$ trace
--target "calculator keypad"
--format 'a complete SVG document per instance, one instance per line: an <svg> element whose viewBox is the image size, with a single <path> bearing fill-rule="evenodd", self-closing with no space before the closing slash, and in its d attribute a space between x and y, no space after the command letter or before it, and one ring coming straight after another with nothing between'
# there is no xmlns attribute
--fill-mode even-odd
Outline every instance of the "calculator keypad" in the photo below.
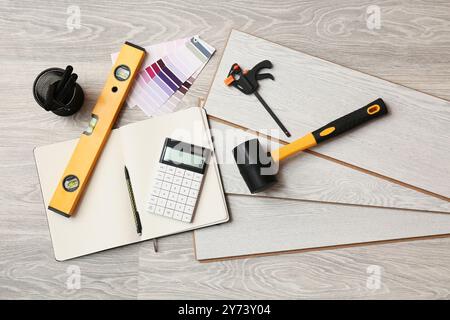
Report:
<svg viewBox="0 0 450 320"><path fill-rule="evenodd" d="M147 203L147 212L184 222L191 223L197 201L200 187L203 179L203 175L192 171L160 163L159 163L152 189L151 194Z"/></svg>

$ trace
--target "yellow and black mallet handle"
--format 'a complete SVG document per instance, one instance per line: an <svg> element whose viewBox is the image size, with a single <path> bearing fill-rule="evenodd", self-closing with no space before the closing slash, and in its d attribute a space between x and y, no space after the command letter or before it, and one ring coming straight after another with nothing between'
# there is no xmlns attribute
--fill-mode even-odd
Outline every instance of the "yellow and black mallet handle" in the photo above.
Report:
<svg viewBox="0 0 450 320"><path fill-rule="evenodd" d="M291 143L271 152L272 158L275 161L280 161L299 152L310 148L326 140L336 136L378 117L387 114L388 110L383 100L380 98L365 106L342 117L337 119L318 129Z"/></svg>

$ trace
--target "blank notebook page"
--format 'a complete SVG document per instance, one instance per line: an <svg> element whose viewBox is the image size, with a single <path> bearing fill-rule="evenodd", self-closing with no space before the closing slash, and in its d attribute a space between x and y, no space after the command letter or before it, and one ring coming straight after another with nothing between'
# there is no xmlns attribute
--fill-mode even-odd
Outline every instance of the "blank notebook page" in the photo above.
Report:
<svg viewBox="0 0 450 320"><path fill-rule="evenodd" d="M216 161L213 155L205 174L204 183L192 223L184 223L150 214L145 212L144 204L149 193L152 176L158 162L165 137L170 137L187 142L211 148L205 112L197 107L135 123L113 130L93 173L91 179L75 215L69 219L46 209L46 210L56 260L64 260L144 240L190 230L227 221L228 214ZM54 190L68 162L78 140L72 140L41 147L35 149L35 156L45 207L47 208ZM137 235L135 224L124 175L125 163L129 171L143 227L142 236Z"/></svg>

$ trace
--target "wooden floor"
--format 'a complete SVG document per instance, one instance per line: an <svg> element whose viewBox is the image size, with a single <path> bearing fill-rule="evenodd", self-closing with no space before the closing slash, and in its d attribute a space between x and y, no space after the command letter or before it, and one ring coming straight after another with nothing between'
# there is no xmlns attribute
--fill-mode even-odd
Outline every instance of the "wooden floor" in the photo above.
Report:
<svg viewBox="0 0 450 320"><path fill-rule="evenodd" d="M150 242L120 248L62 263L54 260L32 152L34 147L77 137L85 126L91 110L111 66L109 54L117 50L123 41L130 40L143 46L199 33L219 51L198 78L185 101L188 105L206 96L230 29L235 28L319 57L446 99L450 101L450 3L446 1L363 1L357 0L327 1L180 1L156 2L103 0L94 2L85 0L78 1L81 12L81 28L70 31L66 26L68 2L27 0L18 2L1 0L0 29L1 104L0 113L0 298L51 298L107 298L111 299L162 298L210 299L215 298L369 298L450 298L450 238L365 246L201 264L195 260L191 233L160 239L160 253L154 253ZM72 118L62 119L39 108L34 101L31 90L34 78L44 68L56 66L63 67L69 63L74 66L87 97L83 111ZM381 29L371 30L366 27L366 9L376 3L381 11ZM70 266L78 267L81 273L81 289L67 289ZM122 112L118 126L145 118L144 114L137 109ZM373 285L373 268L380 270L380 286Z"/></svg>

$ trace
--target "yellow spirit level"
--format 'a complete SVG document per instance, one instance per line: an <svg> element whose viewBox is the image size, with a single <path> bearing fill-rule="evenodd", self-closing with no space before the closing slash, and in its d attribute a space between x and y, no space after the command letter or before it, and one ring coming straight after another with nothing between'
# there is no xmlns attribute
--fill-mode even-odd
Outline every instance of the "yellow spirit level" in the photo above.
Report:
<svg viewBox="0 0 450 320"><path fill-rule="evenodd" d="M72 216L76 209L78 203L86 187L91 174L114 125L122 105L126 98L135 77L145 56L145 49L127 42L122 47L120 53L92 112L92 116L87 129L83 132L61 179L53 195L48 208L53 211L68 217Z"/></svg>

